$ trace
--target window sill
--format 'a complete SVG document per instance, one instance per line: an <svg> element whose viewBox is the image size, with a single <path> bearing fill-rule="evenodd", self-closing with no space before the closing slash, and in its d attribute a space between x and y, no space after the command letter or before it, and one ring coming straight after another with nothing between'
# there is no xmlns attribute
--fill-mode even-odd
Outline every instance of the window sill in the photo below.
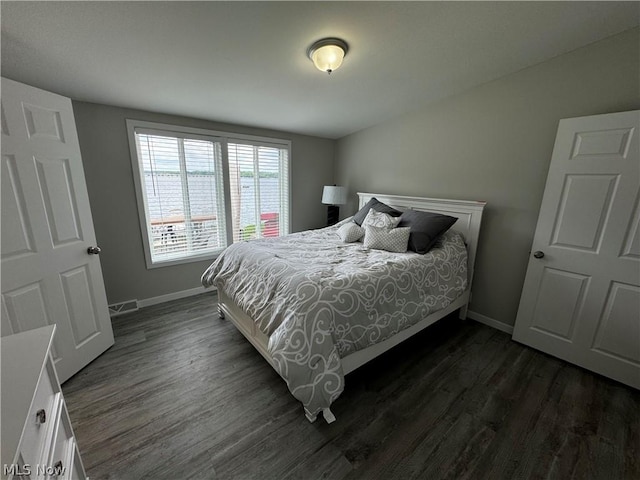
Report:
<svg viewBox="0 0 640 480"><path fill-rule="evenodd" d="M211 251L197 256L181 257L173 259L150 261L152 260L147 259L147 270L159 268L174 266L183 264L201 262L206 261L213 262L221 254L224 249L219 249L221 250Z"/></svg>

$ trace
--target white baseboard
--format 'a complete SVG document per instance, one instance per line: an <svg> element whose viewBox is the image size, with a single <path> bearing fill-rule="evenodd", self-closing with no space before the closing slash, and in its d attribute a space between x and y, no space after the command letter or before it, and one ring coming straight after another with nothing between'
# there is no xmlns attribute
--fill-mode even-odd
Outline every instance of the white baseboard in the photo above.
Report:
<svg viewBox="0 0 640 480"><path fill-rule="evenodd" d="M467 316L472 319L490 327L494 328L509 334L509 336L513 334L514 327L513 326L478 313L469 310L467 313Z"/></svg>
<svg viewBox="0 0 640 480"><path fill-rule="evenodd" d="M150 306L191 296L198 295L207 291L214 292L216 288L211 288L207 289L203 286L199 287L158 296L145 299L138 300L138 307L141 308Z"/></svg>

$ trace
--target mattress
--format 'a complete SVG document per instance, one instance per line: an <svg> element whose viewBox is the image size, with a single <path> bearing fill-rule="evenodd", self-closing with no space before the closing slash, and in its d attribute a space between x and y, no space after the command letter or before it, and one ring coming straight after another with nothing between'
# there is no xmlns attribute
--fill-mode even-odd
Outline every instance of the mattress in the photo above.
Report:
<svg viewBox="0 0 640 480"><path fill-rule="evenodd" d="M222 289L229 298L255 321L258 328L269 337L268 349L276 369L285 380L292 394L303 403L308 412L314 415L331 404L345 388L340 358L389 338L450 304L467 290L467 252L463 237L455 231L447 231L432 250L423 255L411 252L395 253L364 248L362 243L343 243L336 233L337 226L302 232L280 237L235 243L226 249L202 275L202 284Z"/></svg>

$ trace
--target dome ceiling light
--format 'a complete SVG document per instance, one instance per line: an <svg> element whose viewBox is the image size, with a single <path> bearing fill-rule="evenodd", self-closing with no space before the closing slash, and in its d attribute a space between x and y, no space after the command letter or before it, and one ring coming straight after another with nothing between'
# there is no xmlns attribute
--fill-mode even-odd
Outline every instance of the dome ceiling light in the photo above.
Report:
<svg viewBox="0 0 640 480"><path fill-rule="evenodd" d="M318 69L329 74L341 66L344 57L348 51L348 46L346 42L337 38L324 38L312 44L307 51L307 55Z"/></svg>

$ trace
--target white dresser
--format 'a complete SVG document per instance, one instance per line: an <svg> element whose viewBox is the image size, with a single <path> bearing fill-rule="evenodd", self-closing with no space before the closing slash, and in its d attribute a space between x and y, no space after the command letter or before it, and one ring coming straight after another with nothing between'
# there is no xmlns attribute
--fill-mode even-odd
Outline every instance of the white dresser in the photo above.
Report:
<svg viewBox="0 0 640 480"><path fill-rule="evenodd" d="M48 326L1 338L0 352L1 358L1 477L11 479L85 479L86 475L82 464L50 351L56 326Z"/></svg>

